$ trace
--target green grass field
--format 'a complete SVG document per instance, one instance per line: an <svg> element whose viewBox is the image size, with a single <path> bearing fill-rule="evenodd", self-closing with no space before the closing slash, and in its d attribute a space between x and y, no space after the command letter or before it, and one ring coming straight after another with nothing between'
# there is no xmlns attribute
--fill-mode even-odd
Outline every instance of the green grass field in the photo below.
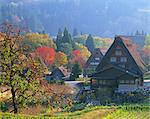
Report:
<svg viewBox="0 0 150 119"><path fill-rule="evenodd" d="M72 113L65 113L67 112L59 113L55 114L50 116L51 115L43 115L35 116L19 115L15 115L8 113L0 113L0 118L7 119L150 119L150 112L149 107L142 107L132 106L132 109L129 105L129 109L128 107L122 107L124 106L118 107L110 107L99 106L95 107L89 107L83 110L74 112Z"/></svg>
<svg viewBox="0 0 150 119"><path fill-rule="evenodd" d="M150 119L150 111L131 111L117 110L117 111L111 114L107 115L104 119Z"/></svg>

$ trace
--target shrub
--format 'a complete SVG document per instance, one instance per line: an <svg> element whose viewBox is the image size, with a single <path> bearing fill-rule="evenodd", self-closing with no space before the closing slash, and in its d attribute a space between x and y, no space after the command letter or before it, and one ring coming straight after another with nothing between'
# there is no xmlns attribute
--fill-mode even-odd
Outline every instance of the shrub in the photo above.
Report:
<svg viewBox="0 0 150 119"><path fill-rule="evenodd" d="M69 110L72 112L82 110L86 108L86 104L84 103L79 103L81 104L76 104Z"/></svg>
<svg viewBox="0 0 150 119"><path fill-rule="evenodd" d="M4 112L8 111L8 106L4 103L0 103L0 109L3 113Z"/></svg>

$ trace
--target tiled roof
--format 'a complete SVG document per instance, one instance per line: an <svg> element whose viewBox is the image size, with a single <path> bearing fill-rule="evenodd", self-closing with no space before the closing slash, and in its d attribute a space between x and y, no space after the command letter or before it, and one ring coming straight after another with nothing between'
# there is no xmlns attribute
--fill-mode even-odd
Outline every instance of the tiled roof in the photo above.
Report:
<svg viewBox="0 0 150 119"><path fill-rule="evenodd" d="M70 74L67 70L67 69L61 66L62 67L57 68L63 73L64 76L68 76Z"/></svg>

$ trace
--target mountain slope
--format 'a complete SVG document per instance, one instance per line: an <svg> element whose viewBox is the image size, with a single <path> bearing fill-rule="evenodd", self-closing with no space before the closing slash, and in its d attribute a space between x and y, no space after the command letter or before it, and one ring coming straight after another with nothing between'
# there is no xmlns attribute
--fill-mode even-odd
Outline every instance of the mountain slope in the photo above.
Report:
<svg viewBox="0 0 150 119"><path fill-rule="evenodd" d="M146 32L150 32L150 28L148 27L150 24L150 1L144 0L89 0L10 0L0 5L0 20L3 21L8 20L13 22L24 26L28 26L32 31L42 31L44 30L50 34L55 35L59 27L68 27L71 31L74 27L80 30L84 33L91 33L95 35L106 36L112 36L116 34L125 34L135 32L137 29L142 31L143 30ZM2 0L0 0L0 3L5 2Z"/></svg>

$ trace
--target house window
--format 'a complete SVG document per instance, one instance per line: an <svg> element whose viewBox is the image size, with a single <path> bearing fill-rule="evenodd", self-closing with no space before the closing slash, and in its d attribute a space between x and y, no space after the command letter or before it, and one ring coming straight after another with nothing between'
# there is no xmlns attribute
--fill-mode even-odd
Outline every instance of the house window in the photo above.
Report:
<svg viewBox="0 0 150 119"><path fill-rule="evenodd" d="M135 84L135 81L133 80L120 80L119 83L122 84Z"/></svg>
<svg viewBox="0 0 150 119"><path fill-rule="evenodd" d="M108 83L104 80L99 80L99 84L102 85L104 85Z"/></svg>
<svg viewBox="0 0 150 119"><path fill-rule="evenodd" d="M124 84L125 83L124 80L120 80L119 82L120 84Z"/></svg>
<svg viewBox="0 0 150 119"><path fill-rule="evenodd" d="M119 67L123 68L127 68L126 67L124 64L120 64Z"/></svg>
<svg viewBox="0 0 150 119"><path fill-rule="evenodd" d="M99 65L99 62L95 62L95 65Z"/></svg>
<svg viewBox="0 0 150 119"><path fill-rule="evenodd" d="M100 60L100 58L95 58L95 60Z"/></svg>
<svg viewBox="0 0 150 119"><path fill-rule="evenodd" d="M116 50L115 53L116 56L121 56L122 55L122 51L120 50Z"/></svg>
<svg viewBox="0 0 150 119"><path fill-rule="evenodd" d="M111 57L110 60L110 62L117 62L117 57Z"/></svg>
<svg viewBox="0 0 150 119"><path fill-rule="evenodd" d="M127 57L121 57L120 60L120 62L127 62Z"/></svg>
<svg viewBox="0 0 150 119"><path fill-rule="evenodd" d="M92 62L89 64L94 65L98 65L100 63L98 62Z"/></svg>

